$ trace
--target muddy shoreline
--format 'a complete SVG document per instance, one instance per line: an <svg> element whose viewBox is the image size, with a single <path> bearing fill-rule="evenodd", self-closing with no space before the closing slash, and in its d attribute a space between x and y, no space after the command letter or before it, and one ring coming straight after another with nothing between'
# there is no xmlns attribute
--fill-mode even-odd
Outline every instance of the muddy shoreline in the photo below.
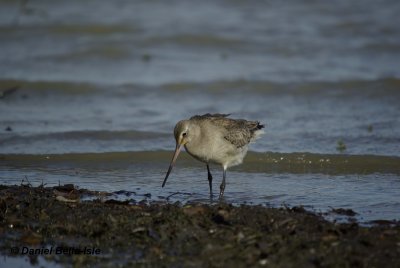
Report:
<svg viewBox="0 0 400 268"><path fill-rule="evenodd" d="M223 203L213 205L199 204L186 205L165 203L123 202L103 198L108 194L83 190L78 190L72 185L55 187L7 186L0 186L0 251L2 256L8 258L29 258L32 264L37 263L39 258L43 258L48 264L56 263L62 266L70 266L99 265L103 267L116 266L163 267L295 267L400 267L400 222L381 221L369 227L361 226L357 222L345 223L335 223L325 220L322 216L307 211L300 207L286 208L272 208L244 205L237 207ZM92 201L79 201L83 195L92 197ZM350 213L352 212L337 208L337 213Z"/></svg>

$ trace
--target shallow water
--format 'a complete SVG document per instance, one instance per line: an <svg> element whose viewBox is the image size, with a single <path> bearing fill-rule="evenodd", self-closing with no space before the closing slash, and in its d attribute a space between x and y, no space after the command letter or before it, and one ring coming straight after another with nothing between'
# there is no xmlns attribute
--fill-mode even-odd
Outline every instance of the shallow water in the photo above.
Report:
<svg viewBox="0 0 400 268"><path fill-rule="evenodd" d="M312 154L258 153L250 152L243 165L231 169L228 173L225 201L237 204L259 204L272 206L291 205L301 205L311 210L325 212L335 207L352 209L358 213L356 218L363 222L379 219L399 219L400 215L398 193L400 189L400 157ZM154 151L152 152L45 155L1 155L0 178L4 184L27 184L38 185L44 183L48 186L54 186L60 183L72 183L82 188L89 188L93 190L115 192L114 198L122 200L129 199L155 201L162 200L186 202L212 202L217 200L210 200L205 166L192 159L185 152L181 156L165 188L161 188L162 179L165 174L171 152L165 151ZM220 167L212 166L214 194L217 195L222 175Z"/></svg>
<svg viewBox="0 0 400 268"><path fill-rule="evenodd" d="M400 4L394 0L352 2L341 0L327 3L316 1L252 1L244 3L237 1L204 1L200 3L192 1L129 1L125 0L109 1L70 1L64 3L42 0L38 1L28 1L26 5L20 5L15 1L1 1L0 17L2 42L0 61L7 64L2 68L1 77L9 79L51 81L75 81L102 84L126 84L134 83L156 85L180 82L202 82L243 79L280 82L315 81L371 80L398 75L400 29L397 24Z"/></svg>
<svg viewBox="0 0 400 268"><path fill-rule="evenodd" d="M136 192L136 198L163 199L175 193L169 200L189 202L196 200L208 202L208 186L204 165L182 154L165 188L160 187L174 147L172 131L177 120L209 112L231 113L232 117L258 120L267 125L265 135L250 147L250 152L243 165L229 169L225 200L235 203L303 205L312 209L325 211L333 207L351 208L358 213L357 218L363 221L378 219L400 219L399 193L400 183L400 67L400 31L397 21L400 5L394 0L357 2L337 1L333 4L310 1L272 2L204 1L200 3L189 1L119 1L70 1L66 4L49 1L28 1L26 5L11 1L0 1L0 183L5 184L19 184L26 176L33 185L73 183L80 187L99 190ZM213 167L215 193L219 187L222 173L219 167ZM18 86L14 92L6 90Z"/></svg>

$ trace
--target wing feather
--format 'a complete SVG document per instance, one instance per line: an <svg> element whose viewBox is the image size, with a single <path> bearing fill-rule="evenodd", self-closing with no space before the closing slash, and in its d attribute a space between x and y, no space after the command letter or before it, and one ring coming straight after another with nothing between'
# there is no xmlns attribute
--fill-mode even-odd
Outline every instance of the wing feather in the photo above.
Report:
<svg viewBox="0 0 400 268"><path fill-rule="evenodd" d="M236 119L226 118L231 114L210 114L209 113L202 115L197 115L190 118L192 120L197 120L201 121L206 120L218 127L223 128L223 135L225 139L238 148L242 147L250 143L256 136L255 132L265 127L257 121L249 121L242 119Z"/></svg>

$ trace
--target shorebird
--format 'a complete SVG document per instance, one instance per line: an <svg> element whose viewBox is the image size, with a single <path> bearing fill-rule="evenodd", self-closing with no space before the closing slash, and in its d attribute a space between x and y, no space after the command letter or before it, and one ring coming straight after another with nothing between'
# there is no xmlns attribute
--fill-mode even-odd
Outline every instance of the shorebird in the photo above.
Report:
<svg viewBox="0 0 400 268"><path fill-rule="evenodd" d="M255 140L263 131L264 126L257 121L249 121L242 119L235 119L227 118L230 114L205 114L194 116L187 120L178 121L174 129L174 134L176 142L176 148L164 180L162 186L164 187L183 145L191 156L200 161L206 163L209 184L210 196L212 198L212 182L213 178L210 171L209 164L214 163L222 165L223 169L223 178L220 187L219 199L223 196L226 182L226 170L230 167L241 164L247 152L249 143Z"/></svg>

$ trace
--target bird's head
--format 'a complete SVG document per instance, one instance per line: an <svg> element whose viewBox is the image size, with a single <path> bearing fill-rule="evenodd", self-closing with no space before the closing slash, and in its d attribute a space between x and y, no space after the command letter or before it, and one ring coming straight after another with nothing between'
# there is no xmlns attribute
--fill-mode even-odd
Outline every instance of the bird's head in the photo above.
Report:
<svg viewBox="0 0 400 268"><path fill-rule="evenodd" d="M189 142L190 140L191 135L190 128L190 124L188 120L182 120L177 123L174 129L174 134L177 146L182 146Z"/></svg>
<svg viewBox="0 0 400 268"><path fill-rule="evenodd" d="M181 150L182 146L186 145L191 139L190 122L187 120L182 120L177 123L174 129L174 134L176 142L176 146L175 151L168 170L165 178L163 182L162 187L164 187L168 177L172 169Z"/></svg>

